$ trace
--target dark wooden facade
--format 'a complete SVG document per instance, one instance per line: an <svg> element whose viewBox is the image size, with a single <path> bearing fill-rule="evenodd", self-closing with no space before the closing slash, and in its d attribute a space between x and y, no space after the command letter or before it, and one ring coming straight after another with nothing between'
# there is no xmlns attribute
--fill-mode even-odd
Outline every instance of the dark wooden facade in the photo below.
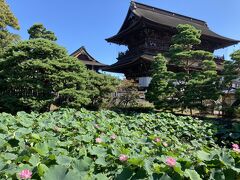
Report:
<svg viewBox="0 0 240 180"><path fill-rule="evenodd" d="M81 47L73 53L70 55L77 58L85 64L88 69L93 70L97 72L102 69L107 67L107 65L101 63L95 59L89 54L85 48L85 47L81 46L83 47Z"/></svg>
<svg viewBox="0 0 240 180"><path fill-rule="evenodd" d="M196 19L178 14L132 1L126 18L118 33L115 36L105 39L109 42L127 46L128 48L127 52L120 53L116 63L103 69L106 71L121 73L125 74L126 78L131 79L136 79L140 77L145 77L150 76L150 65L157 53L164 53L168 51L170 46L172 36L177 33L176 27L180 24L190 24L202 31L201 44L196 48L213 52L218 49L239 43L239 41L224 37L210 30L207 25L206 22ZM225 58L222 57L216 59L217 64L221 64ZM176 70L179 68L169 65L169 69Z"/></svg>

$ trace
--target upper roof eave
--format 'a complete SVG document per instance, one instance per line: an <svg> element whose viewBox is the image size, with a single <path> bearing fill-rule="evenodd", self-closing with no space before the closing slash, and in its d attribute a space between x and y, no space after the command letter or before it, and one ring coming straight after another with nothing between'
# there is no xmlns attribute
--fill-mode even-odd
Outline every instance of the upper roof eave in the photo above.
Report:
<svg viewBox="0 0 240 180"><path fill-rule="evenodd" d="M223 43L230 45L228 46L233 45L239 43L240 43L240 40L230 39L232 38L225 37L216 33L210 29L208 29L208 33L210 34L202 33L202 37L208 38L212 38L218 41L224 42L223 41L225 42ZM143 21L147 23L151 23L152 25L155 24L155 26L159 26L159 23L151 21L150 19L146 18L143 16L141 17L142 21ZM164 24L160 24L163 26L167 28L174 28L174 29L177 27L169 26Z"/></svg>
<svg viewBox="0 0 240 180"><path fill-rule="evenodd" d="M121 38L121 36L133 31L133 30L137 29L137 27L141 24L142 20L142 18L141 18L132 25L126 29L122 31L120 31L115 35L109 38L105 39L108 43L109 42L118 43L117 40L120 36Z"/></svg>
<svg viewBox="0 0 240 180"><path fill-rule="evenodd" d="M200 29L200 28L193 25L193 24L189 24L192 25L198 29L202 31L202 36L211 37L216 39L225 41L229 42L233 44L236 44L240 42L240 40L236 40L231 38L225 37L216 33L210 29L208 27L204 29ZM144 21L149 23L153 23L157 25L164 25L166 27L173 28L175 29L176 27L175 26L171 26L166 24L161 24L158 22L152 20L142 15L141 18Z"/></svg>
<svg viewBox="0 0 240 180"><path fill-rule="evenodd" d="M84 63L85 64L100 66L108 66L105 64L101 63L90 55L87 51L85 47L83 46L80 47L80 48L73 52L70 56L77 57L81 54L86 54L84 55L88 56L89 60L89 63L85 62L87 61L82 60Z"/></svg>
<svg viewBox="0 0 240 180"><path fill-rule="evenodd" d="M135 6L135 9L139 8L140 9L152 10L156 11L157 9L157 11L162 13L170 15L168 14L170 14L186 20L190 20L196 23L207 27L207 23L205 21L198 19L188 16L184 15L169 11L155 7L141 3L137 2L132 2L136 5L132 5Z"/></svg>
<svg viewBox="0 0 240 180"><path fill-rule="evenodd" d="M146 21L158 24L158 25L162 25L167 26L171 28L176 28L177 25L172 26L169 24L163 24L155 19L152 19L146 16L147 15L141 12L148 11L154 11L154 13L158 15L162 13L163 15L168 17L171 13L172 15L171 19L178 19L178 21L182 21L186 23L181 23L183 24L187 24L186 22L187 22L192 25L196 25L194 26L202 31L202 35L208 37L217 39L218 41L221 40L221 42L225 42L226 46L228 45L228 46L236 44L240 42L240 40L237 40L225 37L218 34L214 32L209 29L206 22L201 20L182 15L168 11L157 8L143 4L135 2L132 2L128 12L128 14L123 24L123 25L117 34L111 37L106 39L107 42L111 42L119 44L122 44L118 42L119 38L127 33L131 32L137 24L137 23L131 26L124 30L123 27L127 18L131 12L138 16L139 20L138 22L142 21ZM153 10L157 10L156 12Z"/></svg>

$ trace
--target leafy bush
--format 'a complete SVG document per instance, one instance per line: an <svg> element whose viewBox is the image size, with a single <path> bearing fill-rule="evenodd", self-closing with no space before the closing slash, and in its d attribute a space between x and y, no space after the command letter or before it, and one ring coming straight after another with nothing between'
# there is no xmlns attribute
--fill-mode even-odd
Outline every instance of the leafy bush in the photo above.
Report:
<svg viewBox="0 0 240 180"><path fill-rule="evenodd" d="M140 92L138 90L138 86L133 80L129 80L125 79L121 81L121 82L117 87L116 92L116 96L113 97L110 103L111 103L111 107L127 108L128 107L138 107L139 103L140 96Z"/></svg>
<svg viewBox="0 0 240 180"><path fill-rule="evenodd" d="M212 109L212 103L204 103L206 102L210 102L218 100L220 95L219 78L216 69L216 63L214 62L213 53L202 50L199 50L195 48L201 44L201 31L188 24L179 24L177 27L177 33L172 38L171 45L168 53L157 55L152 65L152 73L151 71L152 80L148 88L146 96L147 99L154 104L157 109L165 109L170 110L179 109L183 110L186 109L190 109L191 115L193 109L197 109L201 111L204 111L208 109ZM172 67L178 67L176 69Z"/></svg>
<svg viewBox="0 0 240 180"><path fill-rule="evenodd" d="M50 112L42 114L33 113L29 114L20 112L15 116L4 113L0 115L0 179L13 179L32 176L33 179L57 180L86 179L97 179L101 180L108 179L190 179L194 180L203 179L237 179L240 175L240 157L237 149L233 150L225 148L220 148L215 142L214 135L219 128L210 123L188 117L177 117L171 114L167 113L137 114L128 116L110 111L104 111L92 112L84 110L79 111L66 109L56 112ZM234 142L239 144L239 139Z"/></svg>
<svg viewBox="0 0 240 180"><path fill-rule="evenodd" d="M9 27L18 30L20 29L19 24L17 19L11 11L9 6L8 5L5 0L1 0L0 3L0 10L1 8L0 15L1 19L0 24L0 58L1 58L5 48L12 43L13 43L19 40L20 38L18 35L14 34L9 31Z"/></svg>
<svg viewBox="0 0 240 180"><path fill-rule="evenodd" d="M61 47L54 42L57 38L55 37L54 33L48 30L41 24L37 24L29 28L30 40L25 41L21 41L8 47L3 54L4 60L0 60L0 107L1 111L6 112L15 113L19 111L24 111L29 112L33 111L44 112L50 109L53 105L61 107L70 108L92 107L96 108L100 107L108 96L115 91L115 87L119 83L116 79L110 76L98 74L98 73L88 70L83 63L76 58L69 56L65 48Z"/></svg>
<svg viewBox="0 0 240 180"><path fill-rule="evenodd" d="M111 93L115 91L115 87L119 83L116 79L110 76L98 74L94 72L87 70L83 63L67 54L66 50L53 42L45 39L31 39L33 40L24 41L10 47L6 51L4 61L0 61L0 103L3 111L8 112L15 113L18 111L37 111L43 112L48 110L51 104L63 107L77 108L89 106L98 108Z"/></svg>
<svg viewBox="0 0 240 180"><path fill-rule="evenodd" d="M89 99L90 97L91 101L91 103L87 105L89 109L93 109L108 108L111 101L112 95L112 93L116 91L117 86L120 82L120 80L112 76L105 74L101 74L97 73L94 71L89 70L89 77L87 83L87 88L90 93Z"/></svg>
<svg viewBox="0 0 240 180"><path fill-rule="evenodd" d="M21 110L28 111L46 111L50 105L56 103L64 107L72 107L77 108L90 103L89 94L86 87L87 79L87 70L81 62L72 57L68 56L67 51L53 42L45 39L32 39L27 41L23 41L9 47L5 53L5 60L0 63L0 102L5 111L14 113Z"/></svg>

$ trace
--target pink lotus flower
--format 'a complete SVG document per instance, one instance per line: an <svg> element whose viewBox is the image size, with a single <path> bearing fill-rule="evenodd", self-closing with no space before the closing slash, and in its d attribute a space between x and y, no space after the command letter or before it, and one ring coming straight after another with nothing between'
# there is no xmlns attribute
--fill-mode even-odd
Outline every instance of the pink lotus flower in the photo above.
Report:
<svg viewBox="0 0 240 180"><path fill-rule="evenodd" d="M30 179L32 176L32 172L30 170L26 169L24 170L23 170L19 173L20 179Z"/></svg>
<svg viewBox="0 0 240 180"><path fill-rule="evenodd" d="M98 129L101 127L97 124L95 124L94 127Z"/></svg>
<svg viewBox="0 0 240 180"><path fill-rule="evenodd" d="M97 143L102 143L102 139L100 138L96 138L95 141Z"/></svg>
<svg viewBox="0 0 240 180"><path fill-rule="evenodd" d="M113 140L114 140L118 137L114 134L113 134L109 137Z"/></svg>
<svg viewBox="0 0 240 180"><path fill-rule="evenodd" d="M153 140L158 143L159 142L162 140L158 137Z"/></svg>
<svg viewBox="0 0 240 180"><path fill-rule="evenodd" d="M59 132L60 130L60 128L56 126L53 128L54 131Z"/></svg>
<svg viewBox="0 0 240 180"><path fill-rule="evenodd" d="M128 156L124 154L122 154L119 156L119 160L122 162L124 162L128 160Z"/></svg>
<svg viewBox="0 0 240 180"><path fill-rule="evenodd" d="M165 142L163 142L163 146L166 147L168 147L168 144Z"/></svg>
<svg viewBox="0 0 240 180"><path fill-rule="evenodd" d="M176 159L175 159L172 157L167 157L166 162L167 165L171 167L174 167L176 164Z"/></svg>
<svg viewBox="0 0 240 180"><path fill-rule="evenodd" d="M233 148L233 151L240 153L240 149L236 148Z"/></svg>
<svg viewBox="0 0 240 180"><path fill-rule="evenodd" d="M237 144L232 144L232 148L235 149L239 149L239 145Z"/></svg>

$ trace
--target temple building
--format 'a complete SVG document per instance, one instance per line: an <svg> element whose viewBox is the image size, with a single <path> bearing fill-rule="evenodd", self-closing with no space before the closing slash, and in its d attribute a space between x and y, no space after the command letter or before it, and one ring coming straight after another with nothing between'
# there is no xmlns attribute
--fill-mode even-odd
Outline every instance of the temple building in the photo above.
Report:
<svg viewBox="0 0 240 180"><path fill-rule="evenodd" d="M194 48L213 52L218 49L227 47L238 43L239 41L222 36L210 30L206 22L200 20L164 10L154 7L132 1L125 20L118 33L110 38L106 39L107 42L127 46L128 50L119 54L117 58L117 62L103 69L106 71L118 73L123 73L127 79L133 79L139 82L140 87L147 87L150 81L150 66L155 56L159 53L164 53L169 51L172 36L177 32L176 27L180 24L189 24L202 31L201 44ZM215 59L217 64L222 64L224 57L216 57ZM169 69L174 71L175 67L168 65Z"/></svg>
<svg viewBox="0 0 240 180"><path fill-rule="evenodd" d="M84 63L89 70L93 70L97 72L102 69L107 67L107 65L101 63L95 59L89 54L85 48L85 47L81 46L83 47L81 47L70 55L77 58L80 60L80 61Z"/></svg>

